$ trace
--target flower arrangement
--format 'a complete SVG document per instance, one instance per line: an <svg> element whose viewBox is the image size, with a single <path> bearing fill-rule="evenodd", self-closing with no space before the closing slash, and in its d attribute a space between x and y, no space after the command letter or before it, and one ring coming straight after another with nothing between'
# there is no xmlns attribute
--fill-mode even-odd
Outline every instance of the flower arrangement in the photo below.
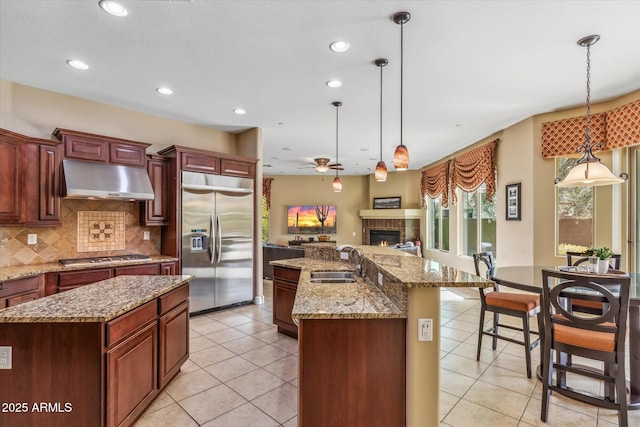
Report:
<svg viewBox="0 0 640 427"><path fill-rule="evenodd" d="M601 248L592 248L590 251L593 256L597 256L600 260L606 260L610 258L613 254L611 250L607 247L603 247Z"/></svg>

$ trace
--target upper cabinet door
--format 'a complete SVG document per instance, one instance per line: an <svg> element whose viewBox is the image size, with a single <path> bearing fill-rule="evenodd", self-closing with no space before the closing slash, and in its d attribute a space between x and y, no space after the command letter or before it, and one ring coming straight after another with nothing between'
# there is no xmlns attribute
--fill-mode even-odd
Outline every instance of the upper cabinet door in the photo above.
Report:
<svg viewBox="0 0 640 427"><path fill-rule="evenodd" d="M154 200L146 201L140 211L140 221L142 225L149 226L160 226L168 224L168 163L167 159L163 159L158 157L153 157L147 160L147 170L154 193Z"/></svg>
<svg viewBox="0 0 640 427"><path fill-rule="evenodd" d="M118 164L141 167L144 167L146 162L145 147L128 144L118 143L110 143L110 161L114 164Z"/></svg>
<svg viewBox="0 0 640 427"><path fill-rule="evenodd" d="M60 213L61 209L60 186L61 179L60 175L61 167L61 151L59 146L39 145L40 182L39 203L39 221L54 221L59 222L61 219Z"/></svg>
<svg viewBox="0 0 640 427"><path fill-rule="evenodd" d="M23 137L12 132L0 129L0 224L6 225L17 224L21 222L22 206L20 194L20 189L22 186L21 174L23 158L22 153L22 147Z"/></svg>

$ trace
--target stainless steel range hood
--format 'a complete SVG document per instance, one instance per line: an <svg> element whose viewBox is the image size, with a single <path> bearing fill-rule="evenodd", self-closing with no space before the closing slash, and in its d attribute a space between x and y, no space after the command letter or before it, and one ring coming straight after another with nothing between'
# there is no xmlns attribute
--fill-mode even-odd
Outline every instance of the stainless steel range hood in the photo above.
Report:
<svg viewBox="0 0 640 427"><path fill-rule="evenodd" d="M65 197L74 198L102 198L122 200L154 200L154 193L146 169L119 165L95 163L74 160L64 159L63 164L66 192Z"/></svg>

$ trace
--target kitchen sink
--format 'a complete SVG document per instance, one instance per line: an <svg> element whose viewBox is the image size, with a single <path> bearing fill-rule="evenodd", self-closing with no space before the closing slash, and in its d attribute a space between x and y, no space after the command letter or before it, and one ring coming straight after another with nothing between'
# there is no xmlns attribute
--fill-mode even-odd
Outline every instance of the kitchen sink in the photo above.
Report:
<svg viewBox="0 0 640 427"><path fill-rule="evenodd" d="M313 283L353 283L356 281L354 273L350 271L317 271L310 273L310 281Z"/></svg>

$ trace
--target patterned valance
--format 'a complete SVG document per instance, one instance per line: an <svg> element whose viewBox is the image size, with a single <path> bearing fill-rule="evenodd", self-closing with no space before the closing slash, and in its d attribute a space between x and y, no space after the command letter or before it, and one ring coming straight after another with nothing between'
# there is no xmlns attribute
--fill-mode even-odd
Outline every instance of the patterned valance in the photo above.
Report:
<svg viewBox="0 0 640 427"><path fill-rule="evenodd" d="M590 128L592 144L603 143L603 147L597 151L605 151L640 144L640 100L637 100L607 112L592 115ZM541 151L543 158L576 154L576 148L585 143L586 116L542 123L542 136Z"/></svg>
<svg viewBox="0 0 640 427"><path fill-rule="evenodd" d="M267 198L266 199L266 202L267 210L269 210L271 206L271 186L273 179L274 178L263 178L263 197Z"/></svg>
<svg viewBox="0 0 640 427"><path fill-rule="evenodd" d="M496 151L498 139L458 156L451 160L450 171L450 186L452 198L452 202L456 204L456 196L455 191L456 187L460 187L464 192L471 192L477 190L484 182L486 186L485 199L491 202L496 191Z"/></svg>
<svg viewBox="0 0 640 427"><path fill-rule="evenodd" d="M612 110L607 113L607 147L612 150L618 148L640 144L640 99L633 102Z"/></svg>
<svg viewBox="0 0 640 427"><path fill-rule="evenodd" d="M421 184L422 203L425 204L426 195L433 199L437 198L438 196L442 195L441 205L444 207L448 207L448 192L449 188L448 184L449 180L449 169L450 161L446 162L426 170L422 171Z"/></svg>
<svg viewBox="0 0 640 427"><path fill-rule="evenodd" d="M454 205L456 201L455 188L459 187L464 191L469 192L474 191L484 183L486 184L486 199L492 201L496 191L496 150L499 139L490 142L422 172L421 183L421 189L423 204L427 195L431 198L435 198L442 194L442 207L448 207L448 196L450 191Z"/></svg>
<svg viewBox="0 0 640 427"><path fill-rule="evenodd" d="M586 116L542 123L542 154L543 158L576 154L576 150L579 145L583 145L585 141ZM590 131L592 144L605 143L606 127L606 112L601 114L591 115Z"/></svg>

